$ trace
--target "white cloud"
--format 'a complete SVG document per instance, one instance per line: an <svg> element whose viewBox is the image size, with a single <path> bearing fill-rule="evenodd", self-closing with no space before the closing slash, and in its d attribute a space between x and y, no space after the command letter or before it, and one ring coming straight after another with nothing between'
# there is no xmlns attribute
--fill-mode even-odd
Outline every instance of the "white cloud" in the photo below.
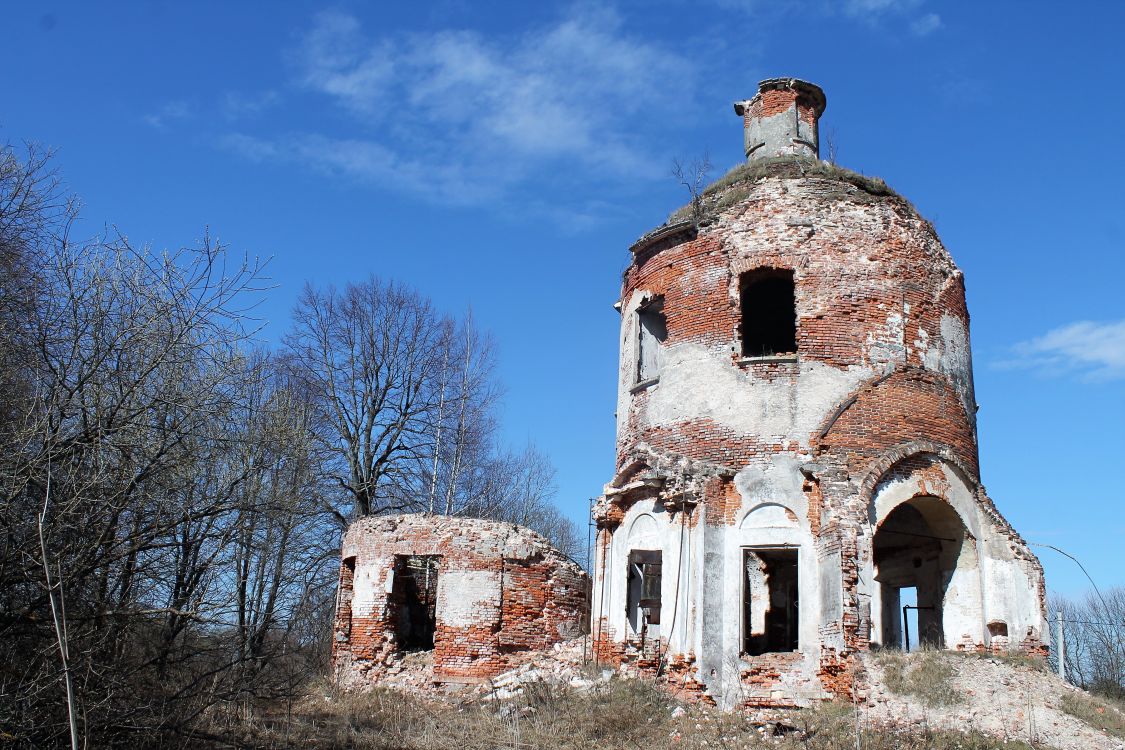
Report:
<svg viewBox="0 0 1125 750"><path fill-rule="evenodd" d="M193 109L189 103L183 100L177 100L164 103L156 112L145 115L142 119L149 125L155 128L161 129L173 122L187 119L193 115Z"/></svg>
<svg viewBox="0 0 1125 750"><path fill-rule="evenodd" d="M443 203L455 205L474 205L498 198L498 183L478 183L457 164L450 164L441 169L427 161L406 157L375 141L330 138L314 134L294 134L272 139L265 139L243 134L231 134L221 139L221 145L251 161L270 161L299 164L329 176L342 176L358 182L375 185L389 190L409 192ZM508 183L499 178L499 187Z"/></svg>
<svg viewBox="0 0 1125 750"><path fill-rule="evenodd" d="M840 17L859 22L870 27L891 27L890 21L906 22L914 35L925 36L941 28L942 24L940 16L936 13L924 13L922 7L926 0L713 0L719 7L751 13L759 21L764 18L797 14L807 17L818 17L826 19Z"/></svg>
<svg viewBox="0 0 1125 750"><path fill-rule="evenodd" d="M1103 323L1087 321L1078 322L1050 330L1043 335L1015 345L1013 359L998 364L1003 367L1014 367L1037 370L1045 374L1076 374L1088 380L1107 380L1125 378L1125 320Z"/></svg>
<svg viewBox="0 0 1125 750"><path fill-rule="evenodd" d="M846 0L843 7L846 14L853 16L867 16L878 15L888 12L901 12L915 9L921 0Z"/></svg>
<svg viewBox="0 0 1125 750"><path fill-rule="evenodd" d="M298 133L268 138L242 134L225 139L225 146L253 158L285 159L396 190L405 190L443 201L483 203L533 180L550 180L552 185L663 176L667 171L667 156L650 153L649 146L669 121L675 121L695 91L696 64L678 51L629 34L613 12L582 7L549 25L506 37L485 37L467 30L441 30L410 35L368 36L356 17L338 12L318 14L294 55L299 85L335 105L344 116L344 133Z"/></svg>
<svg viewBox="0 0 1125 750"><path fill-rule="evenodd" d="M911 31L918 36L925 36L941 28L942 24L940 16L935 13L929 13L920 17L911 23Z"/></svg>

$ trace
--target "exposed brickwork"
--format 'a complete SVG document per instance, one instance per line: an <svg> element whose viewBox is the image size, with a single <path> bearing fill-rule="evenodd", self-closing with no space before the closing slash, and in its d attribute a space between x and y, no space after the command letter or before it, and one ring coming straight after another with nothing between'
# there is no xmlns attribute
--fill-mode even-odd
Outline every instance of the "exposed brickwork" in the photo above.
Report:
<svg viewBox="0 0 1125 750"><path fill-rule="evenodd" d="M924 435L930 440L951 448L975 478L977 474L977 453L974 429L959 398L945 378L924 370L910 368L866 386L856 395L855 400L830 426L827 433L817 441L817 451L821 453L835 452L845 457L850 472L859 474L885 451Z"/></svg>
<svg viewBox="0 0 1125 750"><path fill-rule="evenodd" d="M555 550L539 535L513 524L461 518L407 515L365 518L353 523L345 536L342 553L341 595L338 600L333 657L338 680L349 685L375 683L403 657L396 635L397 606L392 595L396 556L437 555L436 616L433 649L433 676L436 681L474 681L497 674L508 667L513 655L579 636L585 630L588 617L589 579L583 570ZM348 565L354 559L354 573Z"/></svg>
<svg viewBox="0 0 1125 750"><path fill-rule="evenodd" d="M956 594L951 588L945 641L950 648L1041 648L1044 580L1039 563L981 487L965 280L929 222L884 185L813 165L814 141L788 151L788 144L816 136L816 120L825 105L820 89L791 79L770 79L752 100L735 104L745 119L748 151L759 145L773 154L706 194L703 218L655 230L632 247L632 262L623 274L616 475L596 509L604 602L595 602L598 655L642 669L653 668L623 622L627 541L611 544L609 530L628 527L631 510L640 500L655 508L703 506L682 529L664 524L665 567L687 531L688 606L674 630L664 614L672 652L691 653L697 681L726 705L787 705L829 695L848 697L861 688L856 653L897 637L884 607L906 583L880 581L880 570L893 577L907 574L878 565L873 544L882 519L876 514L921 497L944 501L951 516L978 530L981 539L966 537L966 555L940 561L945 582L955 571L960 577ZM760 546L799 550L801 595L799 652L741 655L746 611L770 611L773 602L749 602L739 550ZM760 357L742 356L743 275L766 269L792 272L796 351ZM658 379L636 383L637 307L660 296L668 330ZM1010 635L989 632L985 618L1021 622ZM793 112L812 128L792 127L782 120Z"/></svg>

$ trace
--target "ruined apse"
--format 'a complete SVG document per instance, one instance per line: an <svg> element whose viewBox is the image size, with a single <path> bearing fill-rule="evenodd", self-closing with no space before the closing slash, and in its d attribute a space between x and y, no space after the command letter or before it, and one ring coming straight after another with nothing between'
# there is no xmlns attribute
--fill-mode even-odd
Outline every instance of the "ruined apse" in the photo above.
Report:
<svg viewBox="0 0 1125 750"><path fill-rule="evenodd" d="M543 536L515 524L479 519L418 514L363 517L350 525L343 539L332 652L336 681L344 687L369 687L402 670L409 655L422 655L433 683L477 683L506 670L519 655L583 635L588 622L589 577L579 566L551 546Z"/></svg>
<svg viewBox="0 0 1125 750"><path fill-rule="evenodd" d="M967 650L1043 650L1045 594L1041 565L997 509L981 484L964 278L929 223L884 184L819 160L818 122L827 101L818 86L787 78L762 81L756 97L734 104L743 121L747 161L707 189L698 201L634 243L622 283L616 474L597 503L592 628L598 656L656 673L721 705L804 705L819 698L848 695L862 675L855 653L875 647L931 646Z"/></svg>

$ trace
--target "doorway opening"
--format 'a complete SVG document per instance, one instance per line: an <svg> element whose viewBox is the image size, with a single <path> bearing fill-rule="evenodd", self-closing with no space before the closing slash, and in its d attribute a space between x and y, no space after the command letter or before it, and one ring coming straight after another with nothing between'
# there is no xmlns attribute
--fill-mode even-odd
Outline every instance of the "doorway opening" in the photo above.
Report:
<svg viewBox="0 0 1125 750"><path fill-rule="evenodd" d="M880 524L873 538L875 578L880 585L881 605L882 647L910 650L922 647L945 648L944 623L947 592L968 534L955 510L943 500L930 496L920 496L898 506Z"/></svg>
<svg viewBox="0 0 1125 750"><path fill-rule="evenodd" d="M389 598L389 607L399 649L403 651L424 651L433 649L436 624L437 585L440 555L397 555L395 559L395 565L392 588Z"/></svg>
<svg viewBox="0 0 1125 750"><path fill-rule="evenodd" d="M752 656L766 653L795 651L799 649L799 598L798 551L793 548L760 548L744 550L743 623L743 652Z"/></svg>

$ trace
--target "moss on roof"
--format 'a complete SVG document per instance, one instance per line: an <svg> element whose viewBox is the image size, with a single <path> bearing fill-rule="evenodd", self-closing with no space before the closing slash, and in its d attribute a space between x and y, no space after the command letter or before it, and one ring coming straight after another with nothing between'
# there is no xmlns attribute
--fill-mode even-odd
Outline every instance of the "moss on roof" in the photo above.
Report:
<svg viewBox="0 0 1125 750"><path fill-rule="evenodd" d="M755 183L767 177L782 178L814 177L833 180L849 184L869 195L879 197L891 197L906 201L878 177L869 177L827 162L796 157L778 157L739 164L703 190L702 198L702 216L698 218L698 223L706 223L724 210L747 197ZM679 208L670 215L667 223L671 224L692 219L690 203Z"/></svg>

